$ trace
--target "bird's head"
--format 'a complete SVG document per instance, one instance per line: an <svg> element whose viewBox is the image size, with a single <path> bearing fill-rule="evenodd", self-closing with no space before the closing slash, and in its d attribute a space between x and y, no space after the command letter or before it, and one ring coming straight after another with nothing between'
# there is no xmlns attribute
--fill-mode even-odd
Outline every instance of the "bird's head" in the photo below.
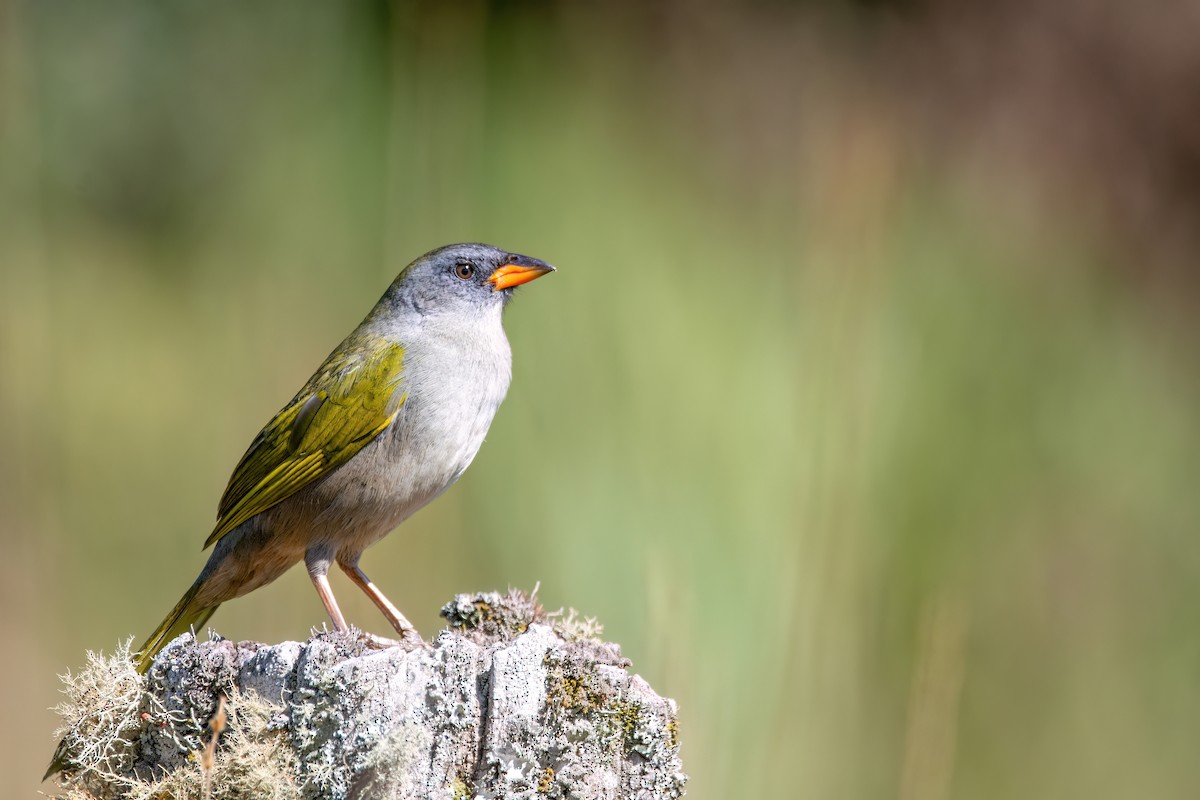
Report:
<svg viewBox="0 0 1200 800"><path fill-rule="evenodd" d="M395 280L388 292L390 299L410 305L425 314L455 313L478 314L503 308L517 287L554 270L552 266L538 259L509 252L486 244L466 243L445 246L425 254L408 266Z"/></svg>

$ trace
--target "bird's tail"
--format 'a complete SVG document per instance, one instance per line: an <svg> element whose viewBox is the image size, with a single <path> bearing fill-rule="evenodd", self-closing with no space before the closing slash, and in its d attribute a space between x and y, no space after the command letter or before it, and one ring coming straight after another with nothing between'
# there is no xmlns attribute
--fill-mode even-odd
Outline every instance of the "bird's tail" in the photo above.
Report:
<svg viewBox="0 0 1200 800"><path fill-rule="evenodd" d="M149 670L154 658L162 648L176 637L191 629L200 627L212 616L219 604L198 607L194 601L204 583L198 580L183 596L171 611L142 645L135 656L135 665L138 672L143 675Z"/></svg>

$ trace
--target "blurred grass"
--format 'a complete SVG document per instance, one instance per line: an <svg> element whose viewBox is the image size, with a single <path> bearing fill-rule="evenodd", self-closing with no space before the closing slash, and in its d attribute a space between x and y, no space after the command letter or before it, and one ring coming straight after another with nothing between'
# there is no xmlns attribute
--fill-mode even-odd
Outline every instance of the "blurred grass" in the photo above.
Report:
<svg viewBox="0 0 1200 800"><path fill-rule="evenodd" d="M671 89L670 68L624 37L623 21L564 6L260 4L217 16L204 3L126 4L119 13L81 3L5 5L0 30L0 262L0 503L2 634L14 647L0 670L10 724L0 736L0 792L28 797L50 751L57 672L154 625L198 571L216 500L243 447L414 255L451 240L484 240L551 260L561 272L521 293L506 320L515 358L513 389L466 480L366 555L364 566L426 633L437 627L436 608L456 591L540 584L543 601L597 615L655 689L680 701L691 797L1189 797L1200 781L1192 750L1200 714L1192 614L1200 584L1196 332L1183 300L1145 291L1111 268L1102 236L1060 208L1061 225L1032 225L959 182L955 165L913 156L907 136L868 94L839 94L838 78L814 78L811 105L778 109L777 130L741 127L736 117L697 131L694 98ZM214 626L229 638L300 638L323 614L301 571L220 610ZM335 587L351 620L378 629L377 613L342 580ZM707 105L746 103L736 85L689 88Z"/></svg>

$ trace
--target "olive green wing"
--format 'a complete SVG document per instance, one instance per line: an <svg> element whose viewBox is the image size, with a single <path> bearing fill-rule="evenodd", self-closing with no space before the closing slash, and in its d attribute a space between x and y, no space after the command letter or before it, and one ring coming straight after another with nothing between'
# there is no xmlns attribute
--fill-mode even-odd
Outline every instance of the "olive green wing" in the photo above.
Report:
<svg viewBox="0 0 1200 800"><path fill-rule="evenodd" d="M265 426L236 467L219 505L217 526L205 542L205 549L246 521L267 510L346 463L393 422L403 403L403 397L394 399L403 364L403 348L397 344L380 345L372 342L370 356L345 354L348 347L335 352L290 404Z"/></svg>

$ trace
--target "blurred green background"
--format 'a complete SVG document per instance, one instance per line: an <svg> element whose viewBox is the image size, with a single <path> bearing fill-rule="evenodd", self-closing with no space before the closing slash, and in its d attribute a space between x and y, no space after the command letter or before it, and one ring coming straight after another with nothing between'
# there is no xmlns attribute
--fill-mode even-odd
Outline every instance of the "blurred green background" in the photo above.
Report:
<svg viewBox="0 0 1200 800"><path fill-rule="evenodd" d="M481 240L550 260L560 272L522 291L506 317L515 360L513 387L472 470L451 492L368 553L363 566L427 635L438 627L437 608L456 592L540 584L542 602L597 616L656 690L679 700L690 798L1194 797L1200 789L1200 542L1200 382L1195 265L1200 252L1200 58L1196 3L772 2L633 3L7 2L0 6L0 625L4 643L0 795L30 798L51 752L58 673L153 627L199 571L217 500L243 448L414 256L449 241ZM228 638L300 639L325 616L301 569L221 610L212 624ZM340 575L332 578L349 619L382 633L383 619Z"/></svg>

